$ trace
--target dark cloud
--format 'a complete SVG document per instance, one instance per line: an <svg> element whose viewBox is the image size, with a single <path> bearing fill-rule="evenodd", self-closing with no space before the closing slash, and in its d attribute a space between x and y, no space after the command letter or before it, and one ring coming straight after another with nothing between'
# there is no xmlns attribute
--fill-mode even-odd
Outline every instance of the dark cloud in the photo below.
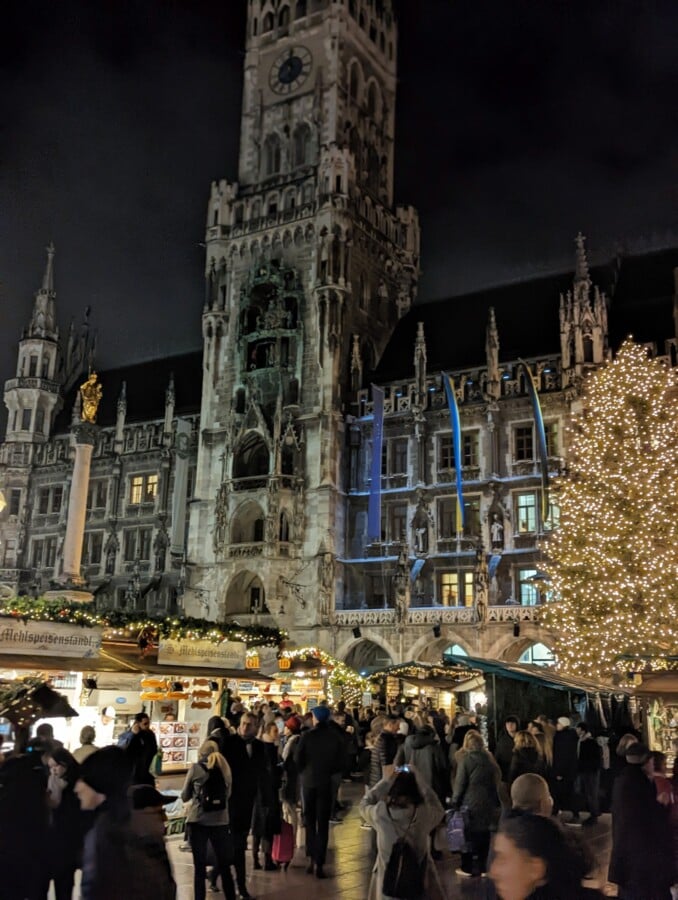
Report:
<svg viewBox="0 0 678 900"><path fill-rule="evenodd" d="M0 297L4 324L0 338L0 378L10 375L20 330L28 320L33 293L40 283L46 241L55 240L59 313L64 324L89 304L100 331L100 365L151 357L199 346L205 212L211 179L236 176L245 12L245 0L70 0L64 3L30 0L5 6L0 51ZM675 98L678 70L678 9L673 3L591 2L454 2L450 0L400 0L399 90L396 159L397 199L420 208L423 230L422 299L431 299L570 264L573 235L581 228L590 237L592 253L609 251L619 244L650 246L673 238L678 130Z"/></svg>

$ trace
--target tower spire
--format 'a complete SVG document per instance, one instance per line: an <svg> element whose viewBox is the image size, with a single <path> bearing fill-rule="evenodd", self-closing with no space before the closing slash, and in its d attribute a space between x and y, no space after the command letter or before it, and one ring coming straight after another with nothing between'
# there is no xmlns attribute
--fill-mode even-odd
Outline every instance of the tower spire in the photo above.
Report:
<svg viewBox="0 0 678 900"><path fill-rule="evenodd" d="M56 324L55 307L56 293L54 287L54 262L55 248L51 241L46 249L47 255L47 260L41 287L35 295L33 310L26 337L33 338L45 338L51 340L58 340L58 332Z"/></svg>
<svg viewBox="0 0 678 900"><path fill-rule="evenodd" d="M576 250L575 283L586 282L590 281L588 262L586 253L585 242L586 238L580 231L575 238Z"/></svg>

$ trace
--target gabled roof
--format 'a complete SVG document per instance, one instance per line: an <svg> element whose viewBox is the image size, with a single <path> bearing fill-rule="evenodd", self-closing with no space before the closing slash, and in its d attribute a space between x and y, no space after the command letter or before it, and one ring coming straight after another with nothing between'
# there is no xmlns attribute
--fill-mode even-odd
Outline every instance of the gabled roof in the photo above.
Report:
<svg viewBox="0 0 678 900"><path fill-rule="evenodd" d="M485 366L485 336L490 306L495 309L500 346L500 361L560 353L559 324L559 295L572 289L574 273L570 271L562 273L512 283L442 300L414 305L397 325L373 376L377 383L412 377L414 370L413 356L418 322L423 322L426 342L428 372ZM609 340L614 351L629 333L639 342L654 341L662 351L664 341L673 336L673 269L678 267L678 247L633 257L622 257L591 269L591 282L607 295L609 302Z"/></svg>

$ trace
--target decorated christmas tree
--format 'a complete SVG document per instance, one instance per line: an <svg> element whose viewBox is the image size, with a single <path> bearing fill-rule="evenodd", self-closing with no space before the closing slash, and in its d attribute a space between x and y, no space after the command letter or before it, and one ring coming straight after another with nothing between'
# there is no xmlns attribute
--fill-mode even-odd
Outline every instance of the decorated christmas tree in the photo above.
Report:
<svg viewBox="0 0 678 900"><path fill-rule="evenodd" d="M555 498L560 508L560 525L545 546L553 602L545 612L544 623L557 633L556 657L561 670L584 676L609 678L615 670L635 669L636 664L619 657L644 659L675 654L678 648L678 373L648 355L644 348L627 339L613 361L589 376L586 383L583 412L573 420L569 436L568 473L556 483Z"/></svg>

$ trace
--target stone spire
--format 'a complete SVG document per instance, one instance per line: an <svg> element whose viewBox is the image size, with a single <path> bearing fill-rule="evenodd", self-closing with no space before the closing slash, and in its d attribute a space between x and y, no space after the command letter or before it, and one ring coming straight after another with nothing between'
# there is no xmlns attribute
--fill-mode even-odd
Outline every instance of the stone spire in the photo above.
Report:
<svg viewBox="0 0 678 900"><path fill-rule="evenodd" d="M417 402L420 407L424 407L426 400L427 358L427 352L423 322L418 322L414 353L414 361L415 377L417 396Z"/></svg>
<svg viewBox="0 0 678 900"><path fill-rule="evenodd" d="M58 330L56 325L55 308L56 293L54 287L54 261L55 249L51 241L47 248L47 261L41 287L35 296L32 316L25 336L29 338L43 338L54 341L58 340Z"/></svg>
<svg viewBox="0 0 678 900"><path fill-rule="evenodd" d="M589 267L586 253L585 242L586 238L580 231L575 238L576 250L576 256L575 275L574 279L575 285L582 282L586 282L590 283Z"/></svg>
<svg viewBox="0 0 678 900"><path fill-rule="evenodd" d="M500 395L499 347L499 338L495 315L495 311L492 306L489 310L488 322L486 329L486 342L487 386L486 390L489 397L496 400Z"/></svg>

